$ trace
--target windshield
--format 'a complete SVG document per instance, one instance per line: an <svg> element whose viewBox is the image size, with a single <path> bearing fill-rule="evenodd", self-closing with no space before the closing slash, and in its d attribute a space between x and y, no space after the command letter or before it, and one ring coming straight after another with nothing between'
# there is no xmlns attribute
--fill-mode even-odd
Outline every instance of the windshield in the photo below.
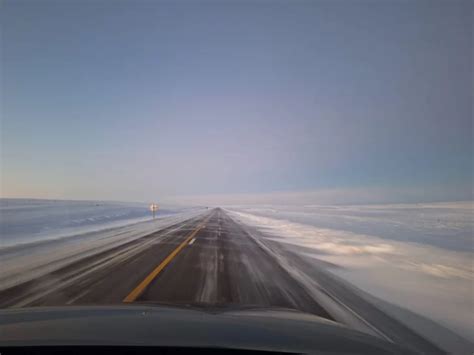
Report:
<svg viewBox="0 0 474 355"><path fill-rule="evenodd" d="M304 313L378 338L426 352L471 353L473 348L473 222L472 1L350 1L233 0L229 1L75 0L3 0L1 7L1 80L0 309L90 306L133 307L143 305L205 310L269 309Z"/></svg>

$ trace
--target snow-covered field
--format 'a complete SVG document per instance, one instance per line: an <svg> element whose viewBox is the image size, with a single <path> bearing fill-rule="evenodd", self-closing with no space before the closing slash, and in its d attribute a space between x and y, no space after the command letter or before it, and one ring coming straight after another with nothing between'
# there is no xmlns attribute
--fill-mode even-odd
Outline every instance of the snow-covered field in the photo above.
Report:
<svg viewBox="0 0 474 355"><path fill-rule="evenodd" d="M98 231L108 228L122 226L151 219L152 215L145 203L131 203L88 201L45 200L37 199L0 199L0 230L1 234L0 247L43 241L47 239L57 239L87 232ZM159 210L157 215L161 217L179 212L177 208L165 208Z"/></svg>
<svg viewBox="0 0 474 355"><path fill-rule="evenodd" d="M473 204L468 202L423 204L346 206L234 206L227 208L233 216L244 223L257 227L267 239L278 242L310 260L322 260L327 262L328 270L345 279L365 291L379 298L419 314L447 327L474 342L473 292L474 282L473 258L474 254L474 237Z"/></svg>
<svg viewBox="0 0 474 355"><path fill-rule="evenodd" d="M0 290L4 289L40 276L87 256L103 251L201 214L204 210L200 208L184 208L170 207L159 210L154 220L146 204L138 204L91 201L64 201L40 200L0 199Z"/></svg>

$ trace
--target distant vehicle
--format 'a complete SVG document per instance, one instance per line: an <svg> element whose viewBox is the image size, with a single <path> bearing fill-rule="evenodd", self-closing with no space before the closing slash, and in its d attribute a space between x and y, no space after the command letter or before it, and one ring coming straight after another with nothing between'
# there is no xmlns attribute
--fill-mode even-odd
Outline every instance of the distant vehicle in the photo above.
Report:
<svg viewBox="0 0 474 355"><path fill-rule="evenodd" d="M243 307L214 307L141 304L131 305L96 307L79 307L29 308L4 310L0 312L2 323L0 335L0 346L5 354L14 353L76 353L81 350L103 353L114 353L181 354L185 353L240 354L262 353L269 354L283 353L318 354L413 354L408 349L375 337L352 330L329 320L290 309Z"/></svg>

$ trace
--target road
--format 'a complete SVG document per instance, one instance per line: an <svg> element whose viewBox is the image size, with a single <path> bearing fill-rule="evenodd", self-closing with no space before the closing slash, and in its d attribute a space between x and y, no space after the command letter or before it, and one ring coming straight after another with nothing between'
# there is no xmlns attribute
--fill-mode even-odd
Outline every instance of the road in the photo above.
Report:
<svg viewBox="0 0 474 355"><path fill-rule="evenodd" d="M296 309L325 318L338 321L354 327L358 322L368 332L394 342L408 345L424 353L435 354L442 353L439 349L399 322L384 313L329 275L306 264L293 255L291 261L297 271L297 275L282 264L270 249L250 235L247 227L235 221L222 209L217 208L185 221L100 253L84 258L34 280L23 283L0 292L0 308L34 306L85 305L106 305L122 303L157 303L220 307L224 306L277 307ZM319 296L297 277L300 270L312 276Z"/></svg>
<svg viewBox="0 0 474 355"><path fill-rule="evenodd" d="M108 304L128 302L230 305L247 305L294 308L331 319L330 315L243 230L241 226L235 222L221 209L213 209L203 215L121 246L71 264L38 279L17 286L0 293L0 307L61 305Z"/></svg>

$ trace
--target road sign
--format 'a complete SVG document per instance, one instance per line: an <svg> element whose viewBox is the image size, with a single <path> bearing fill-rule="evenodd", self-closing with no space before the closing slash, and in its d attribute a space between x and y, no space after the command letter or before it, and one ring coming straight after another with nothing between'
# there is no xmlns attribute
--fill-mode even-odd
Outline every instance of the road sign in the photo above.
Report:
<svg viewBox="0 0 474 355"><path fill-rule="evenodd" d="M155 218L155 216L156 212L159 208L158 204L152 203L149 207L153 214L153 218Z"/></svg>

